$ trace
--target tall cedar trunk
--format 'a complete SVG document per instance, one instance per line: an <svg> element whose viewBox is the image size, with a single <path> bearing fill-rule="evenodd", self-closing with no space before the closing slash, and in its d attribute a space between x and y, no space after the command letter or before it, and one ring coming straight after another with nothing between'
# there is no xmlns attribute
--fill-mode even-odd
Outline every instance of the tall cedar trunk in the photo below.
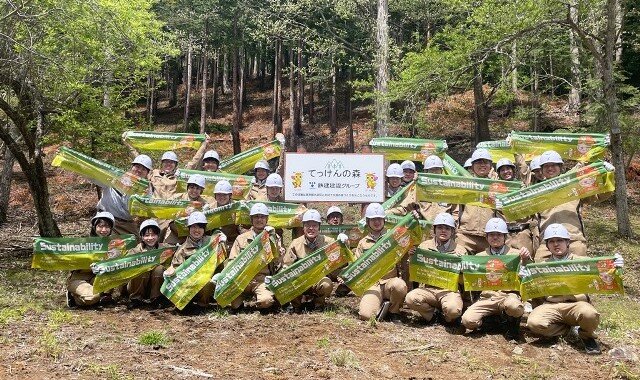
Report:
<svg viewBox="0 0 640 380"><path fill-rule="evenodd" d="M569 50L571 65L571 87L568 99L568 111L574 114L579 111L581 103L581 86L580 75L579 42L574 30L569 30ZM577 0L569 0L569 16L574 23L578 24L578 15Z"/></svg>
<svg viewBox="0 0 640 380"><path fill-rule="evenodd" d="M151 105L149 119L149 124L153 124L156 118L157 113L158 97L158 91L156 87L156 81L155 74L152 73L150 79L151 86L150 91Z"/></svg>
<svg viewBox="0 0 640 380"><path fill-rule="evenodd" d="M152 102L151 95L151 73L149 73L147 77L147 91L146 102L145 111L147 115L147 120L151 123L152 116L151 115L151 106Z"/></svg>
<svg viewBox="0 0 640 380"><path fill-rule="evenodd" d="M315 102L314 97L315 97L314 90L314 83L310 81L309 86L309 97L308 116L308 120L309 124L314 124L315 116L314 110L315 106Z"/></svg>
<svg viewBox="0 0 640 380"><path fill-rule="evenodd" d="M7 213L9 202L11 188L11 184L13 172L13 166L15 161L14 157L11 153L6 144L3 144L3 161L2 174L0 180L0 226L7 221Z"/></svg>
<svg viewBox="0 0 640 380"><path fill-rule="evenodd" d="M202 60L197 58L200 58L196 56L196 61L195 59L196 64L196 68L195 89L196 92L199 91L200 87L201 70L202 64L201 66Z"/></svg>
<svg viewBox="0 0 640 380"><path fill-rule="evenodd" d="M515 39L512 43L511 65L512 65L511 82L512 92L517 94L518 90L518 69L517 44L516 40Z"/></svg>
<svg viewBox="0 0 640 380"><path fill-rule="evenodd" d="M215 51L212 63L212 88L211 111L211 117L216 119L216 109L218 93L218 73L219 55L217 51Z"/></svg>
<svg viewBox="0 0 640 380"><path fill-rule="evenodd" d="M261 51L259 63L259 87L261 91L265 90L266 82L266 68L268 55L266 53L266 49L268 48L268 44L267 43L263 49L262 46L260 51Z"/></svg>
<svg viewBox="0 0 640 380"><path fill-rule="evenodd" d="M169 61L169 73L170 79L168 83L170 84L169 96L169 100L168 107L175 107L178 102L178 88L180 77L181 70L179 58L174 58Z"/></svg>
<svg viewBox="0 0 640 380"><path fill-rule="evenodd" d="M534 64L531 69L532 70L531 74L532 80L531 84L531 88L533 96L533 110L532 129L535 133L539 131L539 118L541 110L540 108L539 91L539 77L537 68L537 64Z"/></svg>
<svg viewBox="0 0 640 380"><path fill-rule="evenodd" d="M186 88L185 91L185 101L184 103L185 105L184 111L183 128L186 133L188 129L189 108L190 106L191 88L192 66L192 46L191 39L189 36L187 59L187 71L185 83Z"/></svg>
<svg viewBox="0 0 640 380"><path fill-rule="evenodd" d="M201 97L201 101L200 124L200 134L205 133L206 119L206 112L207 90L207 70L208 62L206 49L203 53L202 74Z"/></svg>
<svg viewBox="0 0 640 380"><path fill-rule="evenodd" d="M631 238L633 233L629 218L629 212L627 194L627 187L624 162L623 157L623 148L619 117L617 91L614 75L614 63L616 51L616 35L617 7L616 0L607 0L606 7L607 21L604 57L602 64L603 93L605 102L605 112L611 135L611 144L612 160L616 169L615 184L616 208L618 232L622 237Z"/></svg>
<svg viewBox="0 0 640 380"><path fill-rule="evenodd" d="M331 84L329 100L329 121L330 129L331 133L337 133L337 98L336 79L337 81L336 74L336 69L335 65L332 65L331 70L331 78L330 76Z"/></svg>
<svg viewBox="0 0 640 380"><path fill-rule="evenodd" d="M348 127L348 152L353 153L355 152L354 134L353 127L352 99L352 85L351 81L352 81L351 69L349 67L347 70L347 77L346 96L348 100L347 103Z"/></svg>
<svg viewBox="0 0 640 380"><path fill-rule="evenodd" d="M297 150L298 144L298 132L296 124L297 120L297 106L295 78L295 64L293 47L290 45L288 54L289 62L289 126L288 135L289 149L293 150Z"/></svg>
<svg viewBox="0 0 640 380"><path fill-rule="evenodd" d="M258 49L258 53L254 54L253 57L253 63L251 75L252 79L257 79L258 77L259 59L259 55L260 49Z"/></svg>
<svg viewBox="0 0 640 380"><path fill-rule="evenodd" d="M389 64L389 48L388 9L388 0L378 0L378 9L376 29L377 52L376 63L377 67L376 84L376 100L375 104L376 132L378 137L386 137L388 134L388 125L390 117L390 106L388 96Z"/></svg>
<svg viewBox="0 0 640 380"><path fill-rule="evenodd" d="M488 109L483 89L483 81L481 72L475 65L474 67L473 89L474 95L475 133L475 142L476 144L482 141L486 141L490 139L490 136L488 122Z"/></svg>
<svg viewBox="0 0 640 380"><path fill-rule="evenodd" d="M554 71L553 58L553 54L549 54L549 71L550 89L549 93L552 97L555 96L555 87L556 89L554 78Z"/></svg>
<svg viewBox="0 0 640 380"><path fill-rule="evenodd" d="M302 135L301 123L304 122L304 79L302 74L303 68L303 52L302 54L303 47L303 43L302 39L298 39L298 46L297 67L298 65L297 74L297 95L298 105L297 109L298 117L298 132L301 137Z"/></svg>
<svg viewBox="0 0 640 380"><path fill-rule="evenodd" d="M623 17L622 0L616 0L616 33L617 37L616 44L615 59L616 63L620 63L621 61L623 49L622 40Z"/></svg>
<svg viewBox="0 0 640 380"><path fill-rule="evenodd" d="M228 58L228 53L225 49L225 51L223 55L222 76L222 94L227 94L232 91L231 90L231 89L228 76L229 72L228 67L229 67Z"/></svg>
<svg viewBox="0 0 640 380"><path fill-rule="evenodd" d="M243 116L243 112L245 104L246 97L245 88L245 74L246 76L245 65L246 62L245 57L245 52L244 47L241 51L239 69L239 93L240 97L239 108L239 114Z"/></svg>
<svg viewBox="0 0 640 380"><path fill-rule="evenodd" d="M233 18L233 35L234 39L232 56L232 92L233 114L232 137L234 155L241 153L240 136L239 132L242 125L241 101L240 86L240 82L238 77L240 73L240 63L238 39L237 14Z"/></svg>
<svg viewBox="0 0 640 380"><path fill-rule="evenodd" d="M282 115L282 90L281 92L282 84L282 42L280 38L277 38L275 42L274 73L273 77L274 83L273 82L272 111L272 121L274 128L274 135L283 132Z"/></svg>

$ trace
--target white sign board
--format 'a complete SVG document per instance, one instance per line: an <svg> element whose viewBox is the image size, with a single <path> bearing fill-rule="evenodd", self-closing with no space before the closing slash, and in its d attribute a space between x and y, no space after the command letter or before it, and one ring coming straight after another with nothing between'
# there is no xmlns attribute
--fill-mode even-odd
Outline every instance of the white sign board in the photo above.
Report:
<svg viewBox="0 0 640 380"><path fill-rule="evenodd" d="M384 154L347 154L285 153L284 193L286 202L346 202L359 203L384 202L385 179L384 170Z"/></svg>

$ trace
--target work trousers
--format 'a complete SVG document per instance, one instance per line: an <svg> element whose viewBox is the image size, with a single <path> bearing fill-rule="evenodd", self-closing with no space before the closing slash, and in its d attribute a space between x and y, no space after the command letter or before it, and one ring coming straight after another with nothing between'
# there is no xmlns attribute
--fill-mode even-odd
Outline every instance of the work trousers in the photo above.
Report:
<svg viewBox="0 0 640 380"><path fill-rule="evenodd" d="M376 317L379 312L383 302L386 300L390 301L389 313L399 313L401 307L407 294L407 286L404 280L398 277L395 277L387 280L382 284L379 283L371 287L366 291L361 299L359 307L359 317L363 320L368 320L372 317Z"/></svg>

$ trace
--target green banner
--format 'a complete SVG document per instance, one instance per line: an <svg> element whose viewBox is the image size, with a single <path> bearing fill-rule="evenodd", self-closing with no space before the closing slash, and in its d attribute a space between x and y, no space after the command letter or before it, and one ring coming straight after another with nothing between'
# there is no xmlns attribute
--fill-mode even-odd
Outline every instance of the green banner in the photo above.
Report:
<svg viewBox="0 0 640 380"><path fill-rule="evenodd" d="M295 203L274 202L262 201L239 201L242 205L240 212L237 215L237 224L251 225L251 221L249 213L252 206L257 203L264 203L267 207L269 211L269 216L268 225L277 228L289 228L302 227L302 216L308 209L303 205Z"/></svg>
<svg viewBox="0 0 640 380"><path fill-rule="evenodd" d="M365 291L377 282L392 269L411 248L421 242L422 231L418 222L412 215L407 215L401 219L400 223L380 238L370 249L365 252L344 270L340 273L340 277L343 278L344 282L353 292L359 296L363 295Z"/></svg>
<svg viewBox="0 0 640 380"><path fill-rule="evenodd" d="M270 142L248 150L246 150L241 153L220 161L220 170L230 173L242 174L254 169L255 163L261 160L268 160L280 156L284 142L284 137L281 137L281 139L277 139Z"/></svg>
<svg viewBox="0 0 640 380"><path fill-rule="evenodd" d="M278 256L276 247L268 232L263 231L235 258L225 267L219 275L219 279L216 283L216 287L214 297L221 307L225 307L231 304L236 298L240 296L254 277L274 259Z"/></svg>
<svg viewBox="0 0 640 380"><path fill-rule="evenodd" d="M442 158L444 169L445 174L454 176L473 177L473 175L466 169L451 157L445 153Z"/></svg>
<svg viewBox="0 0 640 380"><path fill-rule="evenodd" d="M523 183L516 181L503 181L483 178L428 174L421 174L418 177L416 184L417 199L421 201L450 203L451 204L469 204L482 207L496 208L496 195L519 190Z"/></svg>
<svg viewBox="0 0 640 380"><path fill-rule="evenodd" d="M90 265L95 262L124 254L127 250L136 246L137 242L134 235L114 235L106 237L59 238L51 238L39 237L34 239L33 255L31 267L35 269L52 270L71 270L90 269Z"/></svg>
<svg viewBox="0 0 640 380"><path fill-rule="evenodd" d="M179 310L182 310L211 279L217 267L225 261L225 244L220 241L222 234L213 234L206 245L201 247L183 263L177 268L174 275L165 278L160 292L167 297Z"/></svg>
<svg viewBox="0 0 640 380"><path fill-rule="evenodd" d="M126 283L131 279L151 270L156 266L165 262L172 257L177 247L165 247L106 260L95 263L93 269L98 272L94 280L93 287L93 293L98 294Z"/></svg>
<svg viewBox="0 0 640 380"><path fill-rule="evenodd" d="M521 279L521 286L520 291L522 300L526 300L540 297L585 294L625 294L620 269L614 266L614 256L555 261L549 261L542 263L527 264L524 269L525 275Z"/></svg>
<svg viewBox="0 0 640 380"><path fill-rule="evenodd" d="M563 158L583 162L590 162L602 159L605 154L610 143L610 138L608 134L590 133L581 134L567 133L532 133L518 132L512 131L509 136L509 140L513 152L534 156L541 155L544 151L553 150L559 153Z"/></svg>
<svg viewBox="0 0 640 380"><path fill-rule="evenodd" d="M515 162L515 157L511 147L510 142L506 140L486 141L481 142L476 145L476 149L482 148L488 150L491 155L493 163L497 163L501 159L506 158L510 160L511 162Z"/></svg>
<svg viewBox="0 0 640 380"><path fill-rule="evenodd" d="M385 138L373 138L369 143L374 153L380 153L384 154L385 158L390 161L397 160L405 160L418 161L422 162L430 155L444 153L447 149L447 145L445 140L432 140L408 138L400 138L389 137Z"/></svg>
<svg viewBox="0 0 640 380"><path fill-rule="evenodd" d="M138 216L146 218L173 219L187 217L192 211L201 210L205 204L199 201L179 200L171 200L132 195L129 200L128 206L130 214L134 216Z"/></svg>
<svg viewBox="0 0 640 380"><path fill-rule="evenodd" d="M458 291L459 278L462 267L462 257L448 253L442 253L418 248L411 258L409 269L409 280L443 289L453 291Z"/></svg>
<svg viewBox="0 0 640 380"><path fill-rule="evenodd" d="M203 134L176 133L166 132L132 131L128 131L123 134L123 140L127 141L133 147L138 150L163 151L175 150L183 148L194 149L198 149L207 137Z"/></svg>
<svg viewBox="0 0 640 380"><path fill-rule="evenodd" d="M416 188L415 181L399 190L398 192L389 198L381 204L384 210L386 211L398 206L408 197L411 199L415 199L415 190ZM358 225L363 231L366 227L366 218L361 218L358 222Z"/></svg>
<svg viewBox="0 0 640 380"><path fill-rule="evenodd" d="M190 176L194 174L199 174L205 176L205 188L202 193L203 195L214 196L214 192L215 184L223 179L229 181L232 186L232 198L236 200L245 199L251 188L251 182L253 177L235 174L220 172L213 172L183 169L176 170L177 185L176 192L187 192L187 182Z"/></svg>
<svg viewBox="0 0 640 380"><path fill-rule="evenodd" d="M347 245L352 248L356 247L361 239L366 235L359 226L360 225L352 224L334 225L322 224L319 229L319 233L336 239L339 234L343 233L347 235L349 240Z"/></svg>
<svg viewBox="0 0 640 380"><path fill-rule="evenodd" d="M297 261L292 265L282 270L273 276L265 280L265 284L275 295L280 304L284 304L303 294L308 289L318 283L323 277L346 264L355 260L352 253L347 246L337 241L319 249Z"/></svg>
<svg viewBox="0 0 640 380"><path fill-rule="evenodd" d="M602 162L597 162L581 168L573 170L554 178L550 179L520 190L498 195L496 199L496 204L508 220L516 220L565 203L571 201L615 190L614 173L607 170Z"/></svg>
<svg viewBox="0 0 640 380"><path fill-rule="evenodd" d="M52 162L52 166L59 167L70 171L80 175L106 187L112 187L119 191L128 195L137 194L141 194L147 191L149 183L146 179L140 178L130 173L106 163L66 147L60 147Z"/></svg>
<svg viewBox="0 0 640 380"><path fill-rule="evenodd" d="M422 237L421 241L428 240L431 236L431 232L430 232L432 228L433 222L430 220L419 219L418 222L421 228L422 232ZM403 216L392 215L390 214L385 217L385 228L389 229L393 228L401 222ZM364 233L363 236L364 238Z"/></svg>
<svg viewBox="0 0 640 380"><path fill-rule="evenodd" d="M462 257L462 266L464 286L465 291L499 290L512 291L518 291L520 287L518 272L520 261L519 255L494 255L490 256L466 255Z"/></svg>
<svg viewBox="0 0 640 380"><path fill-rule="evenodd" d="M237 215L244 207L241 202L233 202L229 204L215 208L207 209L203 211L207 220L206 231L210 231L216 228L232 224L239 224L241 223L236 223ZM187 225L188 217L182 217L174 220L174 225L177 231L179 237L183 237L189 234Z"/></svg>

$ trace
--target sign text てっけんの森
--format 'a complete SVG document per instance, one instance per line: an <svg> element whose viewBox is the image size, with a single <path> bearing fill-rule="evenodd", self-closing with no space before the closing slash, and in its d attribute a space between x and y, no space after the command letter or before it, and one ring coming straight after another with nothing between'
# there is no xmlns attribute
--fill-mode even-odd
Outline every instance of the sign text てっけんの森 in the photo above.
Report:
<svg viewBox="0 0 640 380"><path fill-rule="evenodd" d="M286 153L284 178L285 188L285 199L289 202L304 202L323 201L367 203L384 201L385 176L384 171L384 156L380 154L324 154L302 153Z"/></svg>

